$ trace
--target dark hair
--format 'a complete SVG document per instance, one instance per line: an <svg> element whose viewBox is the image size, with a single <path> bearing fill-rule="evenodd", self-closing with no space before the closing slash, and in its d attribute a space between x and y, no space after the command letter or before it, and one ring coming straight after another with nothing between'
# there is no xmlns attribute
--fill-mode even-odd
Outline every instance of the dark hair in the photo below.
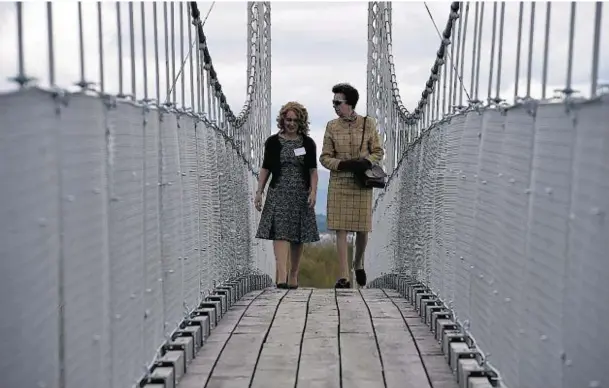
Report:
<svg viewBox="0 0 609 388"><path fill-rule="evenodd" d="M359 98L359 94L356 88L347 83L340 83L332 86L332 93L337 94L339 93L345 95L346 103L353 108L355 108L358 102Z"/></svg>

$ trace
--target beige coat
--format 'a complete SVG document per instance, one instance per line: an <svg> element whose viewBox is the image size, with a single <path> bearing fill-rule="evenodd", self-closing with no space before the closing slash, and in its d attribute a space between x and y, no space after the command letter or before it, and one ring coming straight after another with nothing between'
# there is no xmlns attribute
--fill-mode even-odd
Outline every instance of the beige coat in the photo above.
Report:
<svg viewBox="0 0 609 388"><path fill-rule="evenodd" d="M358 115L354 121L348 121L340 118L329 121L326 127L320 159L320 163L330 171L327 202L327 228L332 230L362 231L367 232L371 231L372 221L372 189L361 188L357 183L352 172L336 170L340 161L354 158L365 157L373 163L378 163L384 155L375 119L367 117L363 145L360 152L359 147L361 142L364 120L363 116Z"/></svg>

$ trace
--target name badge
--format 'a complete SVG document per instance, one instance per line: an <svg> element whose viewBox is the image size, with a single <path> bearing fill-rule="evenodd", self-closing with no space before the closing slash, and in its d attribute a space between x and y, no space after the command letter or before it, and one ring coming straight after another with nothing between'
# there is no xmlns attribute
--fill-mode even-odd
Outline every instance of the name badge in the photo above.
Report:
<svg viewBox="0 0 609 388"><path fill-rule="evenodd" d="M305 151L304 147L302 147L294 149L294 152L295 156L300 156L305 155L306 151Z"/></svg>

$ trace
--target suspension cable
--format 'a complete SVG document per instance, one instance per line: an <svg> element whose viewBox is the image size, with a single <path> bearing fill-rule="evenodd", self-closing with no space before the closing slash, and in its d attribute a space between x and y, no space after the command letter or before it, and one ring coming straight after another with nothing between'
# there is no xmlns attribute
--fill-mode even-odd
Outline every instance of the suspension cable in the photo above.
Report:
<svg viewBox="0 0 609 388"><path fill-rule="evenodd" d="M468 100L472 100L463 82L462 76L461 75L456 68L456 67L453 62L452 64L453 70L454 70L458 78L462 88L467 96ZM441 40L442 38L443 40L442 34L441 34L433 17L426 2L424 2L424 5L431 20L437 33ZM446 50L446 54L450 59L451 57L450 52Z"/></svg>
<svg viewBox="0 0 609 388"><path fill-rule="evenodd" d="M167 103L173 90L176 85L179 78L183 70L187 60L190 58L193 48L198 40L194 39L189 49L188 54L184 57L180 68L173 82L171 87L168 91L167 96L165 103ZM215 4L215 0L210 6L206 15L204 19L201 24L201 27L203 27L209 16Z"/></svg>

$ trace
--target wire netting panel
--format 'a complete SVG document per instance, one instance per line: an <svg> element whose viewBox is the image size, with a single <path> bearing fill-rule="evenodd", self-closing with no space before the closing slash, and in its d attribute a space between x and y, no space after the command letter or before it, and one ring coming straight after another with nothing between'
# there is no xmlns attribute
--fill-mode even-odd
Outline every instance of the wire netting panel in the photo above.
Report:
<svg viewBox="0 0 609 388"><path fill-rule="evenodd" d="M100 339L109 326L110 314L107 302L108 290L104 288L108 273L108 251L106 241L108 230L106 140L105 104L97 98L79 95L70 99L69 104L60 108L58 141L60 160L60 169L62 229L63 278L65 325L64 335L66 364L65 377L66 388L87 385L89 381L104 382L107 371L104 359L109 343ZM85 365L79 365L78 360L86 353L91 361Z"/></svg>
<svg viewBox="0 0 609 388"><path fill-rule="evenodd" d="M609 207L609 135L606 124L609 120L609 101L604 97L596 100L546 104L529 103L505 109L472 110L443 121L427 130L408 149L385 191L380 195L376 205L366 264L372 280L386 271L410 275L425 283L452 309L458 321L484 353L487 361L500 372L507 387L547 386L567 388L602 385L609 377L604 364L609 357L609 344L602 324L609 319L609 259L609 228L604 220ZM387 248L394 242L400 249Z"/></svg>
<svg viewBox="0 0 609 388"><path fill-rule="evenodd" d="M434 179L435 169L436 147L433 140L432 132L427 132L422 140L421 147L421 153L418 165L420 169L418 172L421 180L421 186L419 192L423 197L420 212L419 219L427 221L421 224L421 230L419 248L421 258L424 263L424 277L437 288L440 282L437 276L434 276L435 269L439 270L437 261L433 260L424 260L424 258L431 258L432 232L434 221L433 213L434 199ZM436 272L441 274L441 271Z"/></svg>
<svg viewBox="0 0 609 388"><path fill-rule="evenodd" d="M485 349L494 348L494 339L492 333L494 324L501 324L501 320L492 311L493 295L499 295L495 291L501 278L497 277L498 269L498 243L501 236L501 220L499 216L500 194L501 181L503 174L499 168L503 136L505 116L501 111L488 110L482 117L482 126L480 133L478 163L478 169L473 178L476 189L476 197L474 201L474 227L472 237L472 259L474 267L472 274L470 290L471 294L470 304L472 331L477 332L476 339L481 347Z"/></svg>
<svg viewBox="0 0 609 388"><path fill-rule="evenodd" d="M212 250L212 233L213 231L212 218L210 211L212 204L212 188L211 177L213 173L211 166L211 158L213 154L208 146L213 132L206 128L205 125L199 124L196 129L198 164L199 207L198 211L199 223L198 221L201 259L201 273L200 278L202 291L207 292L211 287L210 285L213 279L212 266L212 260L214 253Z"/></svg>
<svg viewBox="0 0 609 388"><path fill-rule="evenodd" d="M181 115L178 121L178 129L180 164L179 171L181 178L182 220L182 240L181 244L182 252L180 259L182 263L182 272L184 292L183 299L183 312L185 313L195 307L200 297L200 287L199 270L200 258L198 254L198 233L196 229L196 224L198 217L198 201L195 132L195 120L190 115Z"/></svg>
<svg viewBox="0 0 609 388"><path fill-rule="evenodd" d="M477 192L476 177L478 170L478 161L479 146L482 122L482 115L474 111L467 113L459 147L458 165L460 177L457 187L456 228L456 247L457 254L467 265L458 267L456 275L456 292L458 296L455 301L455 310L459 312L458 318L468 327L471 316L471 293L472 275L476 267L477 263L473 255L473 241L475 237L474 211Z"/></svg>
<svg viewBox="0 0 609 388"><path fill-rule="evenodd" d="M429 136L428 146L429 150L426 166L429 183L427 187L427 195L429 195L429 213L430 224L428 238L428 256L431 260L431 281L439 291L440 295L445 295L445 289L446 285L444 280L445 272L445 256L443 252L443 244L442 227L443 215L442 211L443 205L443 199L441 195L443 191L443 166L444 158L441 138L445 132L437 131L432 131Z"/></svg>
<svg viewBox="0 0 609 388"><path fill-rule="evenodd" d="M231 258L229 252L232 248L229 234L230 212L230 204L229 200L231 179L228 173L230 168L229 164L229 159L227 155L227 144L222 136L216 136L216 146L218 173L218 202L214 219L218 224L218 241L217 239L219 253L216 259L219 278L227 275L227 271L231 264Z"/></svg>
<svg viewBox="0 0 609 388"><path fill-rule="evenodd" d="M145 210L144 223L145 234L144 263L145 282L144 291L144 307L143 360L148 360L151 354L155 353L164 339L164 306L163 264L161 248L161 224L160 211L161 207L160 182L160 157L161 153L160 132L160 113L156 110L146 109L144 116L144 145L145 149L144 184L144 206Z"/></svg>
<svg viewBox="0 0 609 388"><path fill-rule="evenodd" d="M213 280L221 276L221 256L220 207L220 184L219 177L221 173L220 166L222 165L218 161L220 151L217 146L219 134L209 130L209 141L207 145L210 156L210 162L209 166L210 170L211 200L211 205L208 211L210 215L211 223L210 222L212 248L211 261L211 271L213 275L208 286L210 290L213 286Z"/></svg>
<svg viewBox="0 0 609 388"><path fill-rule="evenodd" d="M0 308L3 312L0 339L9 355L0 362L3 386L88 387L131 387L141 380L158 354L160 347L215 285L258 270L274 276L274 264L270 243L253 239L259 215L252 207L257 177L230 141L211 123L187 114L116 99L83 94L61 95L33 89L0 96L0 177L4 180L0 190L0 250Z"/></svg>
<svg viewBox="0 0 609 388"><path fill-rule="evenodd" d="M252 261L248 258L252 258L252 241L250 237L250 217L249 208L252 208L252 196L249 190L248 175L251 175L246 166L243 160L233 153L233 168L236 173L240 172L242 174L235 176L235 186L234 188L235 200L234 204L235 218L233 222L235 239L236 254L236 265L238 273L247 273L252 266Z"/></svg>
<svg viewBox="0 0 609 388"><path fill-rule="evenodd" d="M425 258L420 248L422 244L423 236L423 226L425 221L421 218L424 201L422 193L423 180L420 178L423 172L421 160L422 148L421 142L417 142L413 147L411 160L412 168L409 176L415 179L410 179L406 180L407 192L409 198L417 198L417 200L411 202L407 209L407 225L410 225L409 232L411 236L408 242L408 246L407 257L413 257L413 263L410 269L410 273L418 279L427 280L425 273Z"/></svg>
<svg viewBox="0 0 609 388"><path fill-rule="evenodd" d="M562 386L563 361L558 356L563 349L562 340L564 308L563 301L566 295L565 283L567 260L566 252L569 224L573 146L575 139L575 124L564 105L541 105L536 111L534 149L530 190L529 217L527 236L525 274L523 289L523 303L527 308L522 324L523 332L522 336L524 349L533 357L543 360L543 368L541 372L538 365L533 366L522 363L520 369L520 377L537 385L545 383L554 386Z"/></svg>
<svg viewBox="0 0 609 388"><path fill-rule="evenodd" d="M222 158L223 172L221 186L223 190L221 192L221 216L222 224L223 272L223 278L230 276L230 271L236 267L236 257L235 253L236 243L236 237L234 225L235 217L235 184L236 178L233 174L233 165L232 150L229 143L223 139L222 146Z"/></svg>
<svg viewBox="0 0 609 388"><path fill-rule="evenodd" d="M503 330L494 332L494 341L497 347L502 349L502 353L494 355L495 362L504 365L501 371L504 377L512 381L519 381L519 360L521 356L518 344L514 339L521 335L521 323L526 317L519 307L522 303L522 293L516 293L509 297L510 302L504 302L510 290L521 289L524 285L524 278L526 247L526 235L528 219L529 200L528 189L530 185L535 129L535 118L524 109L512 109L505 117L503 130L504 134L499 162L499 169L505 175L499 182L501 186L499 195L500 205L499 209L500 233L497 271L504 274L495 288L498 294L499 301L503 300L503 308L495 311L495 320L503 322Z"/></svg>
<svg viewBox="0 0 609 388"><path fill-rule="evenodd" d="M453 308L458 287L458 282L457 275L462 267L466 265L465 263L457 253L457 247L456 232L459 227L457 220L456 211L459 206L458 193L458 187L460 179L459 168L459 159L460 141L465 125L466 116L461 115L451 119L450 124L441 132L445 131L446 165L444 180L444 193L440 194L444 197L444 224L443 228L445 232L443 239L446 244L447 263L446 268L446 273L447 281L450 285L449 289L446 296L448 306Z"/></svg>
<svg viewBox="0 0 609 388"><path fill-rule="evenodd" d="M0 96L0 178L2 182L0 189L0 283L0 334L5 356L0 358L0 368L3 386L11 387L28 386L35 387L41 382L49 387L57 387L59 375L59 361L58 357L61 341L59 320L61 312L60 293L60 264L61 250L60 235L61 225L58 139L60 119L55 110L58 104L49 94L34 89L14 94Z"/></svg>
<svg viewBox="0 0 609 388"><path fill-rule="evenodd" d="M451 199L449 193L448 171L449 161L447 157L448 149L448 131L434 131L432 135L435 142L436 152L435 176L434 197L434 232L432 236L435 254L443 275L439 277L440 284L438 288L438 292L442 298L450 302L454 297L454 283L453 285L454 264L447 236L450 230L447 219L449 218L448 207Z"/></svg>
<svg viewBox="0 0 609 388"><path fill-rule="evenodd" d="M609 290L607 279L609 279L609 228L607 218L609 210L609 132L606 127L609 122L609 103L605 95L604 100L591 102L575 108L575 140L572 148L571 189L568 238L566 239L567 252L566 280L563 289L563 325L562 338L564 342L564 354L560 354L564 364L563 387L585 386L595 381L600 387L609 380L609 372L604 361L609 359L609 339L606 333L606 322L609 316Z"/></svg>
<svg viewBox="0 0 609 388"><path fill-rule="evenodd" d="M173 114L168 112L161 112L160 119L161 154L161 176L160 185L161 207L160 216L161 220L162 266L162 277L158 280L163 282L164 300L164 336L168 335L171 328L176 326L182 317L182 298L183 292L182 288L181 247L182 225L181 220L181 175L179 171L179 154L177 133L178 129L177 117Z"/></svg>
<svg viewBox="0 0 609 388"><path fill-rule="evenodd" d="M276 272L274 255L271 241L256 239L255 237L260 219L261 215L253 206L249 206L250 222L250 230L249 235L252 242L254 260L252 264L253 266L253 270L270 275L272 279L275 279ZM255 196L257 185L257 178L250 174L248 181L248 200L251 204Z"/></svg>
<svg viewBox="0 0 609 388"><path fill-rule="evenodd" d="M143 202L143 147L144 141L143 108L126 103L119 103L109 108L106 113L110 152L109 165L109 253L110 269L109 273L112 379L114 385L133 383L139 379L143 371L141 339L144 310L142 297L144 288L143 255L144 251ZM120 364L115 361L124 360Z"/></svg>
<svg viewBox="0 0 609 388"><path fill-rule="evenodd" d="M399 221L402 214L401 209L405 203L393 200L399 196L398 192L403 189L400 171L392 178L391 184L387 186L386 195L379 197L376 209L372 215L372 228L374 232L367 247L365 257L364 266L369 277L372 279L391 272L395 270L402 271L406 270L400 266L406 264L400 258L405 249L405 245L406 241L401 234L402 230L402 225Z"/></svg>

